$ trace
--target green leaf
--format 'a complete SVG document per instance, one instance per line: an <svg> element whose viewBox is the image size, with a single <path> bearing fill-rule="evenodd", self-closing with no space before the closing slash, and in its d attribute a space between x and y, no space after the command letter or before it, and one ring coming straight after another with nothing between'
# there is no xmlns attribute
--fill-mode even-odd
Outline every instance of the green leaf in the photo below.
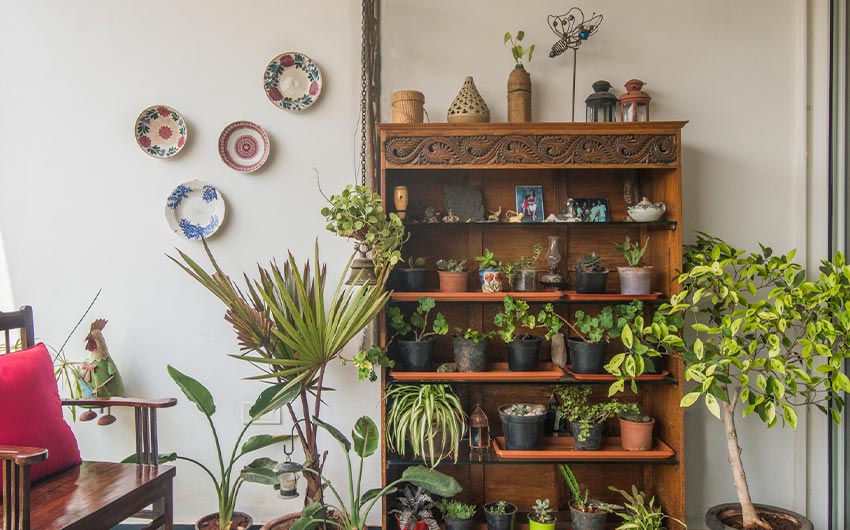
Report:
<svg viewBox="0 0 850 530"><path fill-rule="evenodd" d="M241 478L247 482L256 483L266 485L274 485L280 482L277 475L273 470L262 467L250 467L246 466L240 473Z"/></svg>
<svg viewBox="0 0 850 530"><path fill-rule="evenodd" d="M379 431L373 420L367 416L362 416L357 421L352 432L352 439L355 452L358 456L365 458L372 455L377 449L379 438Z"/></svg>
<svg viewBox="0 0 850 530"><path fill-rule="evenodd" d="M344 448L346 452L350 451L351 447L351 443L338 429L333 426L322 421L318 418L314 416L312 419L313 421L332 435L340 444Z"/></svg>
<svg viewBox="0 0 850 530"><path fill-rule="evenodd" d="M692 405L700 398L701 392L695 391L684 395L680 402L680 407L688 407Z"/></svg>
<svg viewBox="0 0 850 530"><path fill-rule="evenodd" d="M626 325L622 330L621 335L621 339L624 345L627 349L631 349L633 345L633 334L631 330L630 326Z"/></svg>
<svg viewBox="0 0 850 530"><path fill-rule="evenodd" d="M706 406L711 414L720 419L720 407L718 402L714 395L710 394L705 394L705 402Z"/></svg>
<svg viewBox="0 0 850 530"><path fill-rule="evenodd" d="M452 477L444 474L434 469L430 469L420 465L421 466L407 467L402 474L402 480L409 482L414 485L423 488L432 493L442 497L453 497L462 490L461 485Z"/></svg>
<svg viewBox="0 0 850 530"><path fill-rule="evenodd" d="M216 407L212 396L208 389L198 381L186 375L169 365L167 367L168 373L189 400L196 405L199 410L208 417L212 416L216 412Z"/></svg>
<svg viewBox="0 0 850 530"><path fill-rule="evenodd" d="M798 421L796 412L793 407L785 403L782 403L783 411L783 415L786 422L792 429L796 430Z"/></svg>
<svg viewBox="0 0 850 530"><path fill-rule="evenodd" d="M371 489L365 492L361 497L360 502L361 506L374 499L381 495L389 495L396 492L398 488L392 487L386 491L382 488L377 488Z"/></svg>
<svg viewBox="0 0 850 530"><path fill-rule="evenodd" d="M517 35L517 39L518 41L522 41L524 39L525 33L523 30L518 30Z"/></svg>
<svg viewBox="0 0 850 530"><path fill-rule="evenodd" d="M254 420L269 412L280 408L292 402L301 392L301 385L297 384L293 385L289 383L277 383L265 389L258 397L256 401L249 411L252 418Z"/></svg>
<svg viewBox="0 0 850 530"><path fill-rule="evenodd" d="M301 513L301 517L291 526L290 530L313 530L324 522L320 516L323 508L322 502L316 502L304 508Z"/></svg>
<svg viewBox="0 0 850 530"><path fill-rule="evenodd" d="M506 32L504 36L504 39L503 44L507 44L511 37L511 33L510 32Z"/></svg>
<svg viewBox="0 0 850 530"><path fill-rule="evenodd" d="M175 461L177 460L177 454L173 452L172 453L162 454L162 453L158 455L158 464L162 464ZM122 460L120 463L125 464L136 464L136 454L131 454Z"/></svg>
<svg viewBox="0 0 850 530"><path fill-rule="evenodd" d="M250 437L242 446L240 456L277 443L289 441L293 438L291 435L277 435L261 434Z"/></svg>

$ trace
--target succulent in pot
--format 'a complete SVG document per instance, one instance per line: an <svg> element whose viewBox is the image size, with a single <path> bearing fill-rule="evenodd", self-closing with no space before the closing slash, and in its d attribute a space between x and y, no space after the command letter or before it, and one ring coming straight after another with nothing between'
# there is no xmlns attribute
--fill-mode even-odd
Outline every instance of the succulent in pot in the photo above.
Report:
<svg viewBox="0 0 850 530"><path fill-rule="evenodd" d="M606 422L622 410L622 406L618 401L614 400L591 404L587 401L592 391L589 386L579 385L559 385L553 390L559 401L558 406L559 410L570 426L576 450L600 450L602 443L602 438Z"/></svg>
<svg viewBox="0 0 850 530"><path fill-rule="evenodd" d="M622 510L618 507L614 512L623 522L614 530L664 530L663 522L666 518L676 522L683 528L687 528L686 524L678 519L663 513L660 507L655 504L655 498L649 496L632 484L631 494L613 486L609 486L609 490L621 494L624 499Z"/></svg>
<svg viewBox="0 0 850 530"><path fill-rule="evenodd" d="M414 488L407 484L396 499L396 507L388 512L396 517L400 530L439 530L439 526L434 517L433 510L438 506L427 490L421 487Z"/></svg>
<svg viewBox="0 0 850 530"><path fill-rule="evenodd" d="M403 365L406 371L430 371L434 340L437 335L445 335L448 331L448 325L443 315L438 312L431 326L431 331L428 331L429 316L436 304L434 299L430 297L420 297L417 308L408 316L397 306L390 307L387 311L387 320L394 333L391 340L396 340ZM407 339L402 339L397 337L410 337Z"/></svg>
<svg viewBox="0 0 850 530"><path fill-rule="evenodd" d="M408 292L421 292L425 290L426 277L427 271L425 267L426 263L426 259L421 257L415 257L411 256L404 262L404 266L398 268L394 271L399 277L399 279L397 287L399 291Z"/></svg>
<svg viewBox="0 0 850 530"><path fill-rule="evenodd" d="M620 428L621 444L624 450L629 451L643 451L650 450L653 445L653 428L656 420L644 414L636 403L628 403L622 404L618 414Z"/></svg>
<svg viewBox="0 0 850 530"><path fill-rule="evenodd" d="M577 530L603 530L609 513L613 511L610 505L605 502L589 499L589 491L587 488L582 496L581 489L575 476L570 467L566 464L560 464L558 467L569 489L573 499L570 503L572 529Z"/></svg>
<svg viewBox="0 0 850 530"><path fill-rule="evenodd" d="M547 407L541 404L515 403L499 407L499 415L502 422L503 431L507 450L533 450L537 448L543 435L544 425L547 414Z"/></svg>
<svg viewBox="0 0 850 530"><path fill-rule="evenodd" d="M488 530L512 530L514 522L515 515L517 511L517 505L502 500L485 504L484 508Z"/></svg>
<svg viewBox="0 0 850 530"><path fill-rule="evenodd" d="M462 329L456 327L456 332L453 338L453 344L456 370L459 372L481 372L486 370L486 350L490 339L493 334L489 332L485 333L471 328Z"/></svg>
<svg viewBox="0 0 850 530"><path fill-rule="evenodd" d="M410 446L413 456L420 458L433 469L445 458L452 456L456 462L461 439L466 431L465 412L459 400L449 385L443 384L410 385L398 384L390 387L384 398L391 402L386 419L386 436L388 448L399 454L405 454L406 444Z"/></svg>
<svg viewBox="0 0 850 530"><path fill-rule="evenodd" d="M539 355L542 342L542 337L529 334L525 332L539 327L537 318L530 311L527 301L515 299L507 294L503 300L503 309L495 315L494 322L498 328L497 333L507 345L507 356L510 371L532 371L537 370L539 362ZM548 314L554 314L552 306L548 304Z"/></svg>
<svg viewBox="0 0 850 530"><path fill-rule="evenodd" d="M441 259L436 262L439 278L439 288L441 292L466 292L468 284L468 270L466 270L467 260Z"/></svg>
<svg viewBox="0 0 850 530"><path fill-rule="evenodd" d="M608 342L612 339L618 339L625 333L630 334L631 330L625 331L636 318L642 313L644 303L639 300L634 300L628 304L619 304L613 307L609 306L603 307L597 315L592 315L580 310L575 312L575 323L564 320L576 337L568 339L572 372L580 374L593 374L604 373L605 357Z"/></svg>
<svg viewBox="0 0 850 530"><path fill-rule="evenodd" d="M479 265L479 276L482 292L501 292L503 287L502 281L501 262L496 259L494 253L488 249L485 249L483 254L475 258Z"/></svg>
<svg viewBox="0 0 850 530"><path fill-rule="evenodd" d="M473 517L476 511L476 506L473 504L468 504L452 499L443 499L438 507L442 513L446 526L446 530L470 530L473 524Z"/></svg>
<svg viewBox="0 0 850 530"><path fill-rule="evenodd" d="M627 263L628 267L618 267L618 273L620 281L620 294L637 295L649 294L651 291L651 284L652 266L641 266L640 263L647 249L649 237L641 248L639 241L632 243L627 235L623 243L615 245L616 250L622 254Z"/></svg>
<svg viewBox="0 0 850 530"><path fill-rule="evenodd" d="M605 294L609 270L601 265L599 257L594 251L580 258L577 262L575 270L576 274L575 289L578 294Z"/></svg>
<svg viewBox="0 0 850 530"><path fill-rule="evenodd" d="M537 261L542 253L542 245L536 244L533 248L534 251L533 256L520 255L515 261L509 262L503 261L501 265L502 278L516 291L521 292L529 292L537 290L538 278L538 271L532 267Z"/></svg>
<svg viewBox="0 0 850 530"><path fill-rule="evenodd" d="M550 506L549 499L542 500L540 499L536 499L535 504L532 508L532 512L528 516L530 530L553 530L557 521L554 511Z"/></svg>

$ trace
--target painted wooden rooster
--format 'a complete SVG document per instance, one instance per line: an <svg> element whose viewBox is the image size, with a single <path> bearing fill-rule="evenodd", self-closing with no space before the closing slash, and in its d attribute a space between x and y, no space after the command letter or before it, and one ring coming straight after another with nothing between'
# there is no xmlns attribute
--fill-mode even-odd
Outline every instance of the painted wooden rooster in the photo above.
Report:
<svg viewBox="0 0 850 530"><path fill-rule="evenodd" d="M122 379L116 365L111 357L102 332L107 323L106 319L97 319L91 325L90 330L85 339L86 343L85 349L91 353L88 361L83 362L78 372L80 387L83 397L116 397L125 395ZM98 425L108 425L114 422L115 418L108 409L107 414L98 420ZM80 421L89 421L98 416L94 410L88 410L80 415Z"/></svg>

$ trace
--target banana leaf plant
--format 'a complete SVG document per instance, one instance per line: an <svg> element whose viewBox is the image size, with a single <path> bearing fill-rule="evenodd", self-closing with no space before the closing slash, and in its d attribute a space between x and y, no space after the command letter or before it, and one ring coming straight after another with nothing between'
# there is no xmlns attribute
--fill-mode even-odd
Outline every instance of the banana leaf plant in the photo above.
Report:
<svg viewBox="0 0 850 530"><path fill-rule="evenodd" d="M311 504L303 510L300 518L294 524L290 530L312 530L323 524L327 524L343 530L354 530L366 528L368 515L377 503L386 495L396 492L399 484L408 483L424 489L433 494L445 497L452 497L462 490L460 484L452 477L420 465L405 468L400 479L394 481L381 488L377 488L362 492L363 461L377 451L380 433L377 426L369 416L362 416L357 420L352 431L350 440L336 428L314 417L313 421L333 436L342 448L347 461L348 483L348 504L344 501L341 493L330 481L322 480L335 500L333 504L318 502ZM359 461L355 472L351 456L352 448ZM329 509L334 512L335 517L329 517Z"/></svg>
<svg viewBox="0 0 850 530"><path fill-rule="evenodd" d="M222 270L204 240L203 245L212 268L210 273L184 253L178 250L181 261L169 256L183 270L218 298L226 306L225 319L234 328L240 347L240 353L232 356L255 366L262 373L248 378L271 383L267 391L271 401L284 403L290 415L305 456L304 471L306 485L305 506L322 498L319 478L323 463L316 441L319 424L312 420L321 416L324 375L328 364L341 357L342 349L365 328L383 309L389 297L385 287L390 267L383 268L375 285L345 285L343 281L351 267L350 259L334 291L328 289L326 267L320 260L318 242L315 246L314 258L299 269L291 253L281 269L273 260L267 268L258 265L258 278L251 279L243 273L245 287L241 288ZM353 360L362 379L365 374L374 379L375 366L390 363L376 345L367 352L360 352Z"/></svg>

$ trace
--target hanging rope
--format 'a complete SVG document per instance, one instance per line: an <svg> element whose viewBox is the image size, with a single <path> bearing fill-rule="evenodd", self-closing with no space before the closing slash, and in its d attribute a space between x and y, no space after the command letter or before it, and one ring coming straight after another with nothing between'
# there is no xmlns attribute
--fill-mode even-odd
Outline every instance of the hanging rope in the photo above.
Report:
<svg viewBox="0 0 850 530"><path fill-rule="evenodd" d="M379 120L380 92L379 88L380 80L379 17L379 1L373 0L362 0L361 43L360 145L360 184L377 191L377 171L378 163L375 146L377 145L376 124Z"/></svg>

